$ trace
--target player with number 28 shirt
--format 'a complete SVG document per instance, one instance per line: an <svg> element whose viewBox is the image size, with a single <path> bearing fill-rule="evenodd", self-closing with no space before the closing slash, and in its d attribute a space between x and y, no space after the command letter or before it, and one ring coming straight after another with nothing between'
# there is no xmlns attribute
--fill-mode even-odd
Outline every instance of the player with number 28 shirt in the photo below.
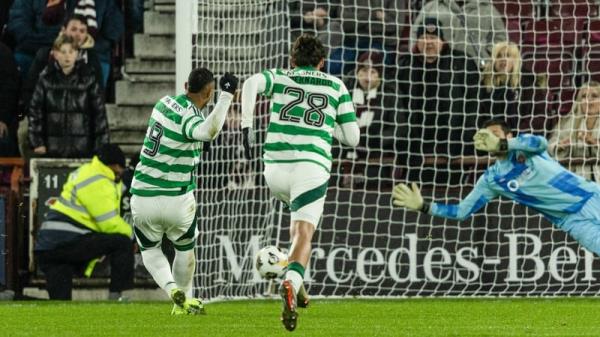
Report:
<svg viewBox="0 0 600 337"><path fill-rule="evenodd" d="M289 331L295 330L297 317L296 306L307 306L307 299L302 280L310 256L312 236L321 217L331 169L331 147L333 136L348 146L357 146L359 139L359 130L353 104L347 89L341 80L320 71L324 64L325 50L320 41L310 35L302 35L294 43L291 52L290 62L293 69L270 69L254 75L244 82L242 93L242 126L246 156L251 158L253 138L252 128L257 93L270 98L271 114L264 147L264 177L273 195L288 205L291 212L291 245L288 269L280 288L283 303L282 322Z"/></svg>

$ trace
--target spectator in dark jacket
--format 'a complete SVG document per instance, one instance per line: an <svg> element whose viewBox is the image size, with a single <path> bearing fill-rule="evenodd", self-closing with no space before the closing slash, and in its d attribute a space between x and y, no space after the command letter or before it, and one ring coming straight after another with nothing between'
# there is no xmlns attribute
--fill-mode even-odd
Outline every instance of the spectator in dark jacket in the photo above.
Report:
<svg viewBox="0 0 600 337"><path fill-rule="evenodd" d="M409 156L408 167L420 167L423 159L430 156L455 156L463 154L472 154L472 137L476 129L475 121L477 105L477 93L479 78L477 65L463 54L451 49L445 41L438 20L434 18L427 18L422 26L417 29L419 38L412 53L402 57L399 61L396 76L403 107L408 111L408 123L407 148Z"/></svg>
<svg viewBox="0 0 600 337"><path fill-rule="evenodd" d="M75 158L84 157L91 157L94 151L109 141L106 112L100 88L92 71L84 64L76 61L78 53L76 42L73 38L65 35L59 35L53 47L53 52L56 62L48 65L41 75L37 84L28 109L29 129L29 140L35 154L51 157Z"/></svg>
<svg viewBox="0 0 600 337"><path fill-rule="evenodd" d="M15 57L20 67L21 75L26 76L32 61L39 48L51 46L61 28L62 18L52 25L45 23L43 19L44 15L52 6L48 7L46 0L15 0L10 12L9 22L7 28L8 32L14 35L17 42ZM119 9L115 0L92 0L97 28L97 34L94 47L101 63L103 78L103 84L105 85L109 75L111 60L112 45L120 40L124 30L123 15ZM60 0L58 5L53 0L53 6L59 6L64 3L66 14L72 13L80 0Z"/></svg>
<svg viewBox="0 0 600 337"><path fill-rule="evenodd" d="M512 129L518 129L519 125L519 106L521 90L521 58L518 46L511 42L499 42L493 46L490 62L486 62L482 78L482 84L483 88L480 91L480 97L481 109L479 109L480 117L486 120L492 118L499 118L506 121Z"/></svg>
<svg viewBox="0 0 600 337"><path fill-rule="evenodd" d="M74 38L79 47L79 54L76 60L89 66L93 71L98 83L102 84L102 72L99 60L95 50L93 49L95 42L93 38L88 32L85 18L79 15L74 15L66 20L60 33ZM21 95L21 102L22 108L25 112L27 108L26 105L30 100L39 77L40 73L45 69L48 64L52 64L55 60L52 55L52 47L44 47L38 51L35 58L32 63L26 79L24 83Z"/></svg>
<svg viewBox="0 0 600 337"><path fill-rule="evenodd" d="M389 161L387 166L384 162L384 158L394 158L398 152L395 145L403 118L400 110L395 108L395 93L389 91L390 86L385 86L383 82L383 53L369 51L359 55L358 64L354 78L347 83L356 111L361 136L359 146L353 151L346 153L346 158L355 160L358 164L353 167L362 171L353 173L363 173L364 177L355 177L355 183L365 179L372 181L377 185L388 181L391 185L393 161ZM349 179L344 178L346 185ZM362 170L364 163L364 173Z"/></svg>
<svg viewBox="0 0 600 337"><path fill-rule="evenodd" d="M79 15L74 15L66 20L60 33L73 37L79 45L79 54L77 60L88 65L93 71L98 83L102 83L102 72L99 60L93 47L95 43L94 39L87 31L86 19ZM25 114L28 109L28 105L38 80L40 73L46 68L48 64L52 64L56 61L52 55L52 48L48 47L39 50L29 70L21 91L19 107L19 111ZM24 119L19 126L18 136L21 153L26 159L31 157L28 140L28 132L27 119Z"/></svg>
<svg viewBox="0 0 600 337"><path fill-rule="evenodd" d="M0 134L0 157L15 156L18 154L16 143L16 134L18 110L17 107L20 80L17 66L12 53L7 46L0 42Z"/></svg>
<svg viewBox="0 0 600 337"><path fill-rule="evenodd" d="M519 49L517 45L511 42L501 42L493 46L492 57L486 64L482 76L482 86L480 90L480 99L479 120L487 118L501 118L507 121L514 130L519 129L524 132L532 132L550 130L553 120L546 120L548 107L552 103L548 101L548 89L544 81L548 76L537 77L530 70L523 66Z"/></svg>

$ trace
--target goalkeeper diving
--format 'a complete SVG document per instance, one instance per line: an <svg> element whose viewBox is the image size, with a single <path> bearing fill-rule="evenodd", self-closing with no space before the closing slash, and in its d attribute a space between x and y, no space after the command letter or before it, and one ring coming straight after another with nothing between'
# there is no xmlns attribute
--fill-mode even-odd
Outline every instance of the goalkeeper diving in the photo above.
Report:
<svg viewBox="0 0 600 337"><path fill-rule="evenodd" d="M546 138L529 134L514 136L505 121L493 119L487 122L474 136L474 145L477 150L488 152L496 157L495 164L488 168L478 180L474 188L468 196L458 204L447 204L424 201L415 182L410 187L405 184L398 184L393 191L393 205L403 207L441 217L462 220L474 213L498 196L503 196L530 207L541 213L557 227L566 232L588 250L600 255L600 186L569 171L548 154Z"/></svg>

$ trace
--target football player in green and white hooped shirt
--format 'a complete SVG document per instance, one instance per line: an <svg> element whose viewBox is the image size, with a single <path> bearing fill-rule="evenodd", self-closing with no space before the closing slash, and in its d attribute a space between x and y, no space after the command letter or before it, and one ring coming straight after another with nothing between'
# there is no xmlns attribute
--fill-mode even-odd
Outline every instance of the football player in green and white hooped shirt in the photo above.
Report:
<svg viewBox="0 0 600 337"><path fill-rule="evenodd" d="M214 76L208 69L198 68L191 71L185 86L186 94L175 96L165 96L156 103L152 112L140 156L140 161L135 170L131 191L131 208L136 238L141 249L143 263L159 286L166 291L174 303L172 314L194 314L203 312L203 306L200 300L192 298L193 277L196 265L194 248L197 236L194 170L200 160L200 150L202 143L213 140L219 133L224 123L239 80L230 73L224 74L220 81L221 94L211 114L207 117L201 112L212 99L215 86ZM161 241L164 233L176 248L172 271L168 261L161 249Z"/></svg>
<svg viewBox="0 0 600 337"><path fill-rule="evenodd" d="M287 330L295 330L297 317L296 306L307 307L308 300L303 284L303 275L310 258L312 237L322 215L331 167L331 150L332 136L344 144L353 147L358 144L360 135L353 104L347 89L341 80L320 71L324 64L325 50L320 41L309 35L302 35L294 42L290 55L290 62L293 69L270 69L254 75L244 82L242 93L242 126L246 156L250 159L253 140L252 127L257 94L265 95L271 99L271 113L264 150L264 177L273 195L288 205L291 212L289 266L279 290L283 301L282 321Z"/></svg>

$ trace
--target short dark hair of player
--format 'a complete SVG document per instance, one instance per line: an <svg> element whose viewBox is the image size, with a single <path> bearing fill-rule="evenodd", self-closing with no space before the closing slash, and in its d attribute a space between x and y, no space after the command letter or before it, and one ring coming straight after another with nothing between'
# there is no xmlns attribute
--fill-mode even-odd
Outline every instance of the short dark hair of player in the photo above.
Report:
<svg viewBox="0 0 600 337"><path fill-rule="evenodd" d="M188 77L188 91L191 93L198 93L203 90L206 85L214 81L214 77L213 73L209 70L205 68L197 68L192 70Z"/></svg>
<svg viewBox="0 0 600 337"><path fill-rule="evenodd" d="M63 27L66 28L69 24L72 20L79 21L79 22L87 27L88 26L86 17L80 14L73 14L71 15L66 17L66 18L63 23Z"/></svg>
<svg viewBox="0 0 600 337"><path fill-rule="evenodd" d="M512 130L510 126L504 120L500 119L491 119L483 123L482 128L486 128L490 126L500 126L505 135L511 134Z"/></svg>
<svg viewBox="0 0 600 337"><path fill-rule="evenodd" d="M97 154L98 158L103 164L107 165L118 165L124 168L126 167L126 160L125 156L123 152L118 145L114 144L104 144L98 149Z"/></svg>
<svg viewBox="0 0 600 337"><path fill-rule="evenodd" d="M290 54L295 66L303 67L310 66L314 67L318 66L322 59L326 58L326 51L320 40L313 36L308 34L303 34L296 39L292 47Z"/></svg>

